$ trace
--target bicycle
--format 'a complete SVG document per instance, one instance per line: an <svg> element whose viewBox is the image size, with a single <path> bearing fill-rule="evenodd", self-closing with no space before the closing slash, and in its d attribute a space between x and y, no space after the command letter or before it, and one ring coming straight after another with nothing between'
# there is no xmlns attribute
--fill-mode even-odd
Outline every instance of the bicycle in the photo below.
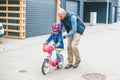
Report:
<svg viewBox="0 0 120 80"><path fill-rule="evenodd" d="M61 66L59 66L59 63L58 58L54 59L53 61L52 56L51 54L50 54L53 49L56 50L53 46L49 45L43 45L43 52L49 53L48 54L48 55L44 60L42 66L42 73L45 75L49 73L51 65L53 67L57 67L57 69L61 68ZM63 56L64 55L60 54L62 58L63 61Z"/></svg>

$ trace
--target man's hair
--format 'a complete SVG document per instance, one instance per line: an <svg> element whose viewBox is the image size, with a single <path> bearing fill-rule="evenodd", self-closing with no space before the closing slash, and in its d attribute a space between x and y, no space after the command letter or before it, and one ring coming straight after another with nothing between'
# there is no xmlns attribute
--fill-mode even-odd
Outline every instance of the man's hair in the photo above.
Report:
<svg viewBox="0 0 120 80"><path fill-rule="evenodd" d="M66 11L62 8L60 8L57 13L63 14L61 13L66 13Z"/></svg>

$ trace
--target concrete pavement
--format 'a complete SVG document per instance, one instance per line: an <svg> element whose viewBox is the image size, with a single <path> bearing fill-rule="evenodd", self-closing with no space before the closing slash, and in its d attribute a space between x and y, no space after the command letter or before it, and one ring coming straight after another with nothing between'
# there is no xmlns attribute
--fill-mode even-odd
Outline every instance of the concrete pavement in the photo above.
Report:
<svg viewBox="0 0 120 80"><path fill-rule="evenodd" d="M66 70L64 68L60 70L56 70L54 67L49 74L45 76L42 75L41 71L41 67L43 60L46 56L48 54L43 53L42 50L42 44L44 41L48 36L48 35L39 36L25 39L21 40L13 39L4 39L4 40L0 45L0 80L74 80L100 80L100 78L98 76L97 78L94 76L90 77L91 76L83 77L83 75L90 73L97 73L102 74L105 78L106 76L105 80L120 80L120 57L119 55L120 51L119 46L120 48L120 26L119 28L120 23L108 25L100 24L93 26L89 26L87 23L87 28L84 35L81 39L79 49L80 49L81 57L82 61L79 67L76 69L70 68L72 69ZM66 48L64 49L62 53L63 53L65 60L65 64L67 64L67 54ZM64 41L66 47L67 44L67 40ZM90 79L86 79L89 77ZM103 80L102 77L101 80Z"/></svg>

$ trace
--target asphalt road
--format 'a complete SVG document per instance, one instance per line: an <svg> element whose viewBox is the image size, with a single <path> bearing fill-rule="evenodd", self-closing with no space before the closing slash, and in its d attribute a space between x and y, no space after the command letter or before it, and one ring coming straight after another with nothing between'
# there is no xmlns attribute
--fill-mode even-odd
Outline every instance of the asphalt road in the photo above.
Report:
<svg viewBox="0 0 120 80"><path fill-rule="evenodd" d="M80 42L79 47L81 58L82 61L78 68L74 69L73 68L66 70L64 68L60 69L52 68L50 73L49 74L44 76L41 72L41 67L43 60L47 55L47 54L42 52L42 44L48 35L44 36L38 37L29 38L24 40L8 39L5 39L2 45L0 45L0 80L120 80L120 28L114 29L114 27L112 28L106 28L105 30L98 32L88 34L82 37ZM65 64L67 64L67 55L66 48L65 49L62 53L63 53L65 61L64 65ZM103 78L100 77L102 76L93 76L87 75L87 77L84 77L84 75L89 74L94 74L92 73L97 73L102 75ZM67 40L64 41L66 47L67 44Z"/></svg>

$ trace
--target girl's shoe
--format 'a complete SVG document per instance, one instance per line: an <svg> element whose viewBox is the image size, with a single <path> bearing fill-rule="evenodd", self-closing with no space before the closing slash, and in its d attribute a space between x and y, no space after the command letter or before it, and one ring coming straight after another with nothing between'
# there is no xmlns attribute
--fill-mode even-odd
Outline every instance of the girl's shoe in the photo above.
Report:
<svg viewBox="0 0 120 80"><path fill-rule="evenodd" d="M63 65L63 62L60 62L59 65Z"/></svg>
<svg viewBox="0 0 120 80"><path fill-rule="evenodd" d="M59 62L61 63L58 63L57 67L58 69L63 67L63 62Z"/></svg>
<svg viewBox="0 0 120 80"><path fill-rule="evenodd" d="M60 62L59 65L61 68L63 66L63 62Z"/></svg>

